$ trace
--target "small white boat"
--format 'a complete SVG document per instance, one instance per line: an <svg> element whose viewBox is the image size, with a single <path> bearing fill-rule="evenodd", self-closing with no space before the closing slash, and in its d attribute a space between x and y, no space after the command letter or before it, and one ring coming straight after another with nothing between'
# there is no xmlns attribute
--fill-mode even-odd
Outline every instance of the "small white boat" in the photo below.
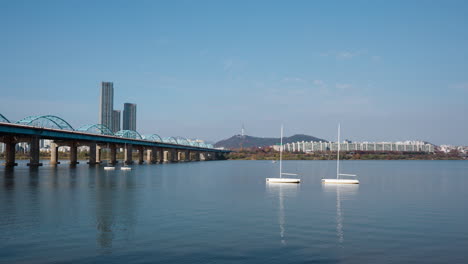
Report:
<svg viewBox="0 0 468 264"><path fill-rule="evenodd" d="M110 166L106 166L105 168L104 166L104 170L115 170L115 167Z"/></svg>
<svg viewBox="0 0 468 264"><path fill-rule="evenodd" d="M355 179L340 179L339 175L340 176L346 176L355 177L358 175L350 174L341 174L340 171L339 163L340 143L340 124L338 124L338 133L337 152L337 174L335 179L322 179L322 183L327 184L359 184L359 180Z"/></svg>
<svg viewBox="0 0 468 264"><path fill-rule="evenodd" d="M290 178L266 178L267 183L268 182L275 183L300 183L300 179Z"/></svg>
<svg viewBox="0 0 468 264"><path fill-rule="evenodd" d="M282 153L283 147L282 143L283 137L283 126L281 126L281 131L280 150L280 158L279 162L280 166L280 177L278 178L266 178L266 182L277 183L300 183L300 179L296 178L282 178L282 175L288 175L295 176L298 174L288 173L283 173L282 170Z"/></svg>
<svg viewBox="0 0 468 264"><path fill-rule="evenodd" d="M273 160L272 163L277 163L277 161L275 160Z"/></svg>
<svg viewBox="0 0 468 264"><path fill-rule="evenodd" d="M132 168L130 167L121 167L121 170L132 170Z"/></svg>
<svg viewBox="0 0 468 264"><path fill-rule="evenodd" d="M322 183L333 184L359 184L359 180L353 179L322 179Z"/></svg>

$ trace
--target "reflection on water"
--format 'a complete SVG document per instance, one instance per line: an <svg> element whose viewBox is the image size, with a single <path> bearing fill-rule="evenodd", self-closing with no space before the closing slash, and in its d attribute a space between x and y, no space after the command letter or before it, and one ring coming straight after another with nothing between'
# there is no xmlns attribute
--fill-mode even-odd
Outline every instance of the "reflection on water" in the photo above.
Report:
<svg viewBox="0 0 468 264"><path fill-rule="evenodd" d="M278 223L279 223L281 243L286 246L285 229L285 214L284 199L288 197L292 197L296 195L299 189L298 184L280 183L273 183L267 182L267 187L269 194L273 196L278 196L279 203L278 216Z"/></svg>
<svg viewBox="0 0 468 264"><path fill-rule="evenodd" d="M341 244L344 242L343 221L344 217L342 211L342 200L347 200L356 195L359 189L359 185L355 184L322 184L323 190L328 193L336 193L336 231L339 243Z"/></svg>
<svg viewBox="0 0 468 264"><path fill-rule="evenodd" d="M134 180L135 175L128 173L118 171L108 172L98 170L95 178L96 216L97 242L104 253L111 253L114 241L117 235L122 234L127 241L135 225L136 219L135 185Z"/></svg>

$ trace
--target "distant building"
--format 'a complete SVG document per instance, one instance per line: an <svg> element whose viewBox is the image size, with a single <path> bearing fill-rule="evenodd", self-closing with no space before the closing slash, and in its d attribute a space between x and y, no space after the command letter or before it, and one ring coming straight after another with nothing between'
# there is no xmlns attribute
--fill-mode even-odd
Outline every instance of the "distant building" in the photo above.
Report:
<svg viewBox="0 0 468 264"><path fill-rule="evenodd" d="M436 146L420 141L390 142L355 142L345 141L340 143L340 151L388 151L411 152L434 152ZM330 151L337 151L338 147L338 142L321 142L323 141L315 142L314 141L308 142L303 141L299 142L288 143L284 145L284 150L294 152L301 152Z"/></svg>
<svg viewBox="0 0 468 264"><path fill-rule="evenodd" d="M111 82L102 82L101 85L100 110L99 123L108 127L108 128L112 130L113 126L112 122L113 120L113 102L114 96L113 83Z"/></svg>
<svg viewBox="0 0 468 264"><path fill-rule="evenodd" d="M136 104L129 103L125 103L124 105L123 116L123 130L132 130L136 131Z"/></svg>
<svg viewBox="0 0 468 264"><path fill-rule="evenodd" d="M119 110L113 110L112 123L112 128L110 128L114 133L120 131L121 129L121 111Z"/></svg>

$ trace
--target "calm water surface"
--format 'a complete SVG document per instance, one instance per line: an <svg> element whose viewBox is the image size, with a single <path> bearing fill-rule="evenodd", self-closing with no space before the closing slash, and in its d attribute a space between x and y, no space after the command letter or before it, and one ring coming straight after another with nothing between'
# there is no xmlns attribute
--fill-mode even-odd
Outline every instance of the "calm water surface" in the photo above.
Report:
<svg viewBox="0 0 468 264"><path fill-rule="evenodd" d="M0 263L249 263L468 263L468 161L343 161L343 173L358 173L361 184L351 186L321 185L321 177L333 177L335 168L334 161L288 161L284 163L285 171L300 174L301 185L277 184L265 184L265 177L278 177L278 165L267 161L213 161L160 165L134 165L132 171L104 171L102 166L93 167L83 164L71 169L63 163L56 168L45 166L33 171L23 164L12 170L0 169Z"/></svg>

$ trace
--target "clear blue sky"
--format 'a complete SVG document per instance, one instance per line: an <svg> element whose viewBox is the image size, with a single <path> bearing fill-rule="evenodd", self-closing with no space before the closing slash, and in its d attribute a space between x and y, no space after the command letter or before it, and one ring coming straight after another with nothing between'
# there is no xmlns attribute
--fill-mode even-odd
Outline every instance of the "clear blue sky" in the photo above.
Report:
<svg viewBox="0 0 468 264"><path fill-rule="evenodd" d="M352 140L425 140L438 144L468 145L468 1L16 1L0 1L0 112L14 121L28 115L54 114L62 117L76 127L98 121L100 81L114 81L115 109L122 109L124 102L137 103L137 130L142 133L154 132L164 136L182 136L216 141L239 133L243 122L250 136L278 136L280 124L284 122L286 134L304 133L327 139L335 139L337 122L341 122L343 136Z"/></svg>

